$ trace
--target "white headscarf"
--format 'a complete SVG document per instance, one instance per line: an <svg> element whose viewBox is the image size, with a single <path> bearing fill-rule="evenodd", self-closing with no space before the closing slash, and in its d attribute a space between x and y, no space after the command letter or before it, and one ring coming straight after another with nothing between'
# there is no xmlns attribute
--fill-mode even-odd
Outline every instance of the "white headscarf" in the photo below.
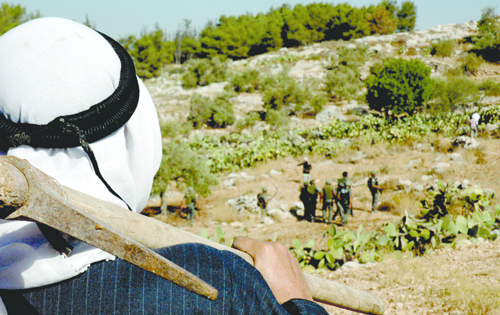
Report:
<svg viewBox="0 0 500 315"><path fill-rule="evenodd" d="M79 23L59 18L41 18L21 25L0 37L0 113L14 122L37 124L46 124L58 116L79 113L104 100L116 90L120 77L121 62L108 41L95 31ZM144 208L150 192L153 178L161 161L161 138L156 110L149 94L143 83L138 78L140 91L139 103L134 113L127 123L109 136L90 144L104 179L133 210L139 212ZM50 247L34 223L0 220L0 289L14 289L38 287L70 278L84 271L91 263L106 259L114 259L112 255L78 241L69 257L61 255ZM58 180L61 184L124 207L124 202L111 194L95 173L88 156L81 147L58 149L33 148L23 145L9 150L7 154L28 160L31 164Z"/></svg>

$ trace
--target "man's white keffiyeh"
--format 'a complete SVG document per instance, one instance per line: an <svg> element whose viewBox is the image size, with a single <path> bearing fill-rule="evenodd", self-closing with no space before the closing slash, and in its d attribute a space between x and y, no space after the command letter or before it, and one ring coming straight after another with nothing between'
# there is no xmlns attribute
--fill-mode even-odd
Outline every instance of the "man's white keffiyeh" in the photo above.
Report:
<svg viewBox="0 0 500 315"><path fill-rule="evenodd" d="M78 113L103 100L113 93L119 82L121 65L120 60L111 46L99 33L79 23L59 18L41 18L21 25L0 37L0 114L17 123L46 124L58 116ZM107 182L125 201L133 211L140 212L147 202L153 179L161 160L161 138L156 111L151 98L144 84L138 78L140 90L139 102L136 110L127 123L115 132L100 140L90 144L102 174ZM107 253L78 241L69 257L61 255L50 247L34 223L19 222L0 220L0 289L16 289L37 287L54 283L73 277L86 270L90 263L115 258ZM58 180L61 184L126 208L124 202L112 195L95 173L88 156L81 147L62 149L37 149L24 145L9 150L7 154L28 160L31 164Z"/></svg>

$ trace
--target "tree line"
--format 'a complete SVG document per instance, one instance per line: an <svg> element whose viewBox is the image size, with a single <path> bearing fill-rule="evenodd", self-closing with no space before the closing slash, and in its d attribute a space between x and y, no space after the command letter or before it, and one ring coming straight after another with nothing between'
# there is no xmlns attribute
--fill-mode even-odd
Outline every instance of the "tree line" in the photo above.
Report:
<svg viewBox="0 0 500 315"><path fill-rule="evenodd" d="M416 6L410 1L405 1L398 5L397 0L385 0L375 5L358 8L345 3L336 5L328 3L314 3L306 5L299 4L293 7L285 4L278 8L272 8L266 13L226 16L222 15L217 23L210 22L198 33L191 24L191 20L186 20L173 35L169 35L157 25L153 31L142 32L140 36L131 35L118 40L129 51L136 64L138 75L143 78L149 78L157 76L164 65L174 63L182 63L193 58L212 58L218 56L234 60L243 59L285 47L296 47L329 40L347 40L375 34L388 34L398 31L410 31L414 29L416 20ZM3 3L0 12L0 35L12 28L30 19L40 17L39 13L29 15L21 5L11 5ZM86 25L95 27L87 17Z"/></svg>
<svg viewBox="0 0 500 315"><path fill-rule="evenodd" d="M327 3L314 3L306 5L299 4L293 7L285 4L278 8L271 8L268 13L255 15L247 14L236 16L221 16L217 23L209 22L198 35L187 19L170 41L165 32L158 27L152 32L143 33L140 37L130 36L121 40L136 61L141 76L145 78L156 76L163 65L171 63L182 63L191 58L212 58L217 56L234 60L242 59L287 47L296 47L324 41L337 40L347 40L375 34L389 34L398 31L410 31L414 29L416 20L416 6L410 1L405 1L400 5L394 0L385 0L376 5L358 8L351 6L347 3L335 5Z"/></svg>

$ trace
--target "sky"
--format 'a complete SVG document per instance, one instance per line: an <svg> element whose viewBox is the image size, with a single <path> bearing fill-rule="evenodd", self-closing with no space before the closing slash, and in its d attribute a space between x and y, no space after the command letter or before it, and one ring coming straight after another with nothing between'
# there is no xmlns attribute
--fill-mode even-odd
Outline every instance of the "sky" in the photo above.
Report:
<svg viewBox="0 0 500 315"><path fill-rule="evenodd" d="M248 13L255 14L268 12L272 7L277 8L286 2L290 5L316 3L321 2L335 4L346 2L355 7L367 6L379 3L381 0L342 0L337 2L312 0L165 0L9 0L8 4L15 5L19 4L30 13L37 11L44 17L54 16L65 18L79 22L84 22L88 18L98 30L116 39L122 38L130 35L140 35L142 31L153 31L156 24L169 35L173 35L184 23L186 19L191 21L191 25L195 27L198 32L202 30L208 21L216 22L221 15L236 16ZM416 30L423 30L439 25L454 23L460 24L481 18L482 9L488 7L497 7L496 13L500 14L500 0L412 0L417 8L417 15ZM398 0L399 4L404 0Z"/></svg>

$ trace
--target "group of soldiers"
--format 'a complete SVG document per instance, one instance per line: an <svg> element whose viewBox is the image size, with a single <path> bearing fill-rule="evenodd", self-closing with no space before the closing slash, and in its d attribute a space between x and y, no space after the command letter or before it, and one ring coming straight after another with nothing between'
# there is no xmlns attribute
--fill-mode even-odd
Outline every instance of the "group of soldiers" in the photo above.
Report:
<svg viewBox="0 0 500 315"><path fill-rule="evenodd" d="M321 189L315 184L315 180L305 181L300 189L300 199L304 205L304 218L310 222L315 222L315 215L318 198L322 200L323 222L330 223L339 215L341 221L340 225L345 225L350 214L352 216L352 194L351 183L348 177L348 173L344 171L342 178L338 179L336 188L333 187L332 180L327 179L323 188ZM333 212L334 201L336 204L337 211Z"/></svg>
<svg viewBox="0 0 500 315"><path fill-rule="evenodd" d="M338 214L341 219L340 225L346 225L349 215L353 216L353 203L352 186L348 176L348 172L343 172L342 177L338 179L336 188L333 187L331 179L327 179L323 188L321 189L315 184L315 180L310 178L310 173L312 166L306 157L303 162L297 165L303 166L303 175L304 181L300 191L300 199L304 206L304 218L310 222L314 222L317 203L319 198L323 203L322 207L323 215L323 222L330 223L336 219ZM378 203L379 195L382 189L378 182L376 171L372 171L367 184L372 196L371 212L375 212ZM336 206L336 210L334 214L333 207L335 201Z"/></svg>
<svg viewBox="0 0 500 315"><path fill-rule="evenodd" d="M340 225L346 225L349 215L353 216L353 206L352 186L347 172L343 172L342 177L338 179L336 188L333 187L331 179L327 179L322 189L315 185L315 180L310 178L310 174L312 166L306 157L303 162L297 165L303 166L303 184L300 190L300 199L304 206L304 218L310 222L315 222L315 216L318 199L322 200L323 222L331 224L336 218L337 214L341 219ZM197 206L196 201L198 197L193 188L189 187L184 196L185 203L188 222L192 225ZM382 189L378 182L377 173L373 170L367 184L372 196L371 212L375 212L378 203L379 195ZM261 210L262 218L267 212L267 204L270 201L267 196L267 188L263 187L261 192L257 196L257 204ZM334 213L334 202L336 205L336 210Z"/></svg>

